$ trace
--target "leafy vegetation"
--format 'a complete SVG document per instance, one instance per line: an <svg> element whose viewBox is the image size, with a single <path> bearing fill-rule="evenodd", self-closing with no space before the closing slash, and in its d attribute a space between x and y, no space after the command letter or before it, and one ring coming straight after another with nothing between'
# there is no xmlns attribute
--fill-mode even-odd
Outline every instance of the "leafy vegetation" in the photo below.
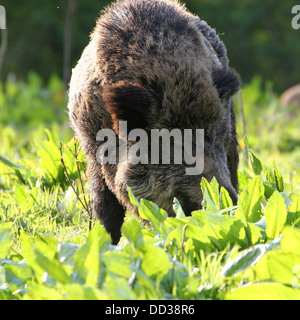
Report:
<svg viewBox="0 0 300 320"><path fill-rule="evenodd" d="M204 195L203 208L187 218L178 201L174 199L175 217L168 217L167 213L146 199L138 201L129 189L131 202L137 206L141 217L149 221L150 227L145 227L128 213L122 229L122 237L118 246L111 245L110 237L99 223L90 221L89 211L90 203L87 186L85 161L81 151L68 126L62 98L57 109L51 107L62 90L61 81L56 78L49 83L46 89L39 87L37 75L31 75L26 84L8 80L0 92L0 113L6 115L1 121L0 172L0 299L222 299L300 299L300 176L299 116L291 109L282 109L277 97L269 87L263 88L260 79L256 78L249 84L243 87L244 112L246 116L247 138L243 138L238 100L237 106L240 141L239 199L237 206L233 205L228 193L224 188L220 190L215 178L210 182L203 179L200 186ZM38 93L47 89L52 94L43 96ZM10 113L22 115L10 117ZM65 141L61 147L59 141Z"/></svg>

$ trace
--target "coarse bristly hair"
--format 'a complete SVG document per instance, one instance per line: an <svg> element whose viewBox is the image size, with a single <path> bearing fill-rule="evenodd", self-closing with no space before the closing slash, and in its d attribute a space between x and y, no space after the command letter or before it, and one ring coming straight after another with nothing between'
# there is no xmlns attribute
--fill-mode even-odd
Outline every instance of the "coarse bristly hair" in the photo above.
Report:
<svg viewBox="0 0 300 320"><path fill-rule="evenodd" d="M68 106L71 125L79 138L88 162L90 187L95 214L111 235L115 244L119 241L125 210L130 210L138 216L137 208L129 202L127 187L131 188L136 197L151 200L171 214L174 196L179 200L186 214L201 207L202 198L200 183L202 176L209 180L216 177L220 185L227 189L235 203L237 199L237 172L238 160L236 130L234 107L231 97L239 89L239 78L236 72L230 68L225 46L212 28L198 17L188 12L184 6L175 0L122 0L114 3L103 11L91 36L91 40L73 71L70 85ZM185 165L141 164L133 165L129 163L109 164L100 164L97 160L97 151L101 144L96 138L99 130L105 128L112 129L119 135L118 121L127 121L129 130L140 127L148 132L152 129L204 129L205 138L204 170L201 175L191 176L185 175Z"/></svg>

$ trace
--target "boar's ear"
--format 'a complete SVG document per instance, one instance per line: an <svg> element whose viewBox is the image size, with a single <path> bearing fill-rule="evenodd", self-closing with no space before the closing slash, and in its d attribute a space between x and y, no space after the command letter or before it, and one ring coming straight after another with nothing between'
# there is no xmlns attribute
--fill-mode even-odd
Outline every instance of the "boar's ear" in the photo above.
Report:
<svg viewBox="0 0 300 320"><path fill-rule="evenodd" d="M238 75L234 70L227 67L223 67L225 68L217 68L213 69L212 74L212 78L215 86L219 94L220 99L227 98L234 95L239 90L240 84L240 79Z"/></svg>
<svg viewBox="0 0 300 320"><path fill-rule="evenodd" d="M127 121L127 125L128 131L137 128L145 128L147 124L147 117L152 106L157 104L157 98L156 94L153 90L145 88L138 84L137 84L122 81L115 84L104 86L102 98L108 111L110 112L113 120L113 128L118 135L119 133L119 121Z"/></svg>

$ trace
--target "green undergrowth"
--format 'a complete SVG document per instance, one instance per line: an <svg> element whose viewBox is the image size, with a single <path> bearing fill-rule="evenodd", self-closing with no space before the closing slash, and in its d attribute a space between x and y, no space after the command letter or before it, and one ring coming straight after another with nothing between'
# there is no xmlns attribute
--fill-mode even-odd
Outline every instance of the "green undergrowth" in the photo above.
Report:
<svg viewBox="0 0 300 320"><path fill-rule="evenodd" d="M72 159L74 140L61 149L70 182L61 170L61 157L59 148L54 149L54 143L49 135L48 143L36 142L43 172L38 179L22 165L17 165L4 158L0 159L3 165L12 170L17 185L10 194L1 194L0 255L0 299L239 299L300 299L300 191L292 192L275 164L270 168L265 168L249 148L252 171L252 176L239 171L240 192L237 206L233 205L228 193L224 188L220 189L216 179L209 182L202 178L201 185L204 197L202 210L194 211L191 216L186 216L178 201L174 199L175 217L169 217L166 212L147 200L137 200L132 192L128 190L131 202L138 207L141 218L149 221L151 227L145 227L133 217L128 215L122 227L122 237L118 246L112 245L109 235L97 222L88 233L88 215L82 208L83 196L76 165ZM80 150L77 155L77 163L83 164ZM83 166L78 169L84 173Z"/></svg>

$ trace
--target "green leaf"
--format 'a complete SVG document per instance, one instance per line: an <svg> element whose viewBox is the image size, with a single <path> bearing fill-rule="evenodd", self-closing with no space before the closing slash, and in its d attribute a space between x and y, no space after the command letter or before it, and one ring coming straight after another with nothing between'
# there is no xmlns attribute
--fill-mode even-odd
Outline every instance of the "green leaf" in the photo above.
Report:
<svg viewBox="0 0 300 320"><path fill-rule="evenodd" d="M295 273L295 266L300 266L300 255L293 252L273 252L267 257L267 261L270 275L273 280L290 286L298 280ZM300 270L296 271L299 272Z"/></svg>
<svg viewBox="0 0 300 320"><path fill-rule="evenodd" d="M0 259L0 267L1 265L5 267L5 275L7 284L11 284L19 286L23 284L32 278L32 269L28 266L24 260L18 262L7 259ZM1 279L0 281L0 287L1 285Z"/></svg>
<svg viewBox="0 0 300 320"><path fill-rule="evenodd" d="M143 245L143 238L142 227L138 221L135 220L137 219L131 218L124 222L122 226L122 233L125 235L129 242L133 244L136 248L141 249Z"/></svg>
<svg viewBox="0 0 300 320"><path fill-rule="evenodd" d="M300 195L299 193L297 194L292 194L290 197L291 201L292 201L290 205L288 207L288 212L287 219L286 223L293 226L300 227Z"/></svg>
<svg viewBox="0 0 300 320"><path fill-rule="evenodd" d="M127 187L128 194L130 202L134 205L138 207L140 207L140 204L138 200L133 193L130 187Z"/></svg>
<svg viewBox="0 0 300 320"><path fill-rule="evenodd" d="M220 206L221 210L228 208L233 206L233 203L231 198L227 190L223 187L221 187L220 191L221 195L221 199Z"/></svg>
<svg viewBox="0 0 300 320"><path fill-rule="evenodd" d="M47 272L42 264L45 259L40 263L37 262L37 257L41 252L46 259L51 261L57 253L57 249L58 241L55 239L38 235L34 238L29 237L24 231L21 231L21 242L22 254L25 259L27 263L33 270L36 277L39 282L43 282L41 279L45 272Z"/></svg>
<svg viewBox="0 0 300 320"><path fill-rule="evenodd" d="M211 180L210 184L205 178L202 178L201 183L201 187L203 195L203 201L205 210L210 211L208 212L216 213L220 211L221 210L220 203L219 185L215 177Z"/></svg>
<svg viewBox="0 0 300 320"><path fill-rule="evenodd" d="M264 181L265 195L266 199L269 199L272 195L275 190L276 190L276 186L275 184L268 181Z"/></svg>
<svg viewBox="0 0 300 320"><path fill-rule="evenodd" d="M276 282L259 282L261 283L256 283L249 286L245 286L233 291L226 294L225 299L228 300L300 300L300 291Z"/></svg>
<svg viewBox="0 0 300 320"><path fill-rule="evenodd" d="M88 236L86 243L74 253L74 265L73 272L71 278L73 283L77 283L84 284L88 286L97 286L101 280L100 260L102 252L106 250L111 241L110 237L104 227L97 225L91 231Z"/></svg>
<svg viewBox="0 0 300 320"><path fill-rule="evenodd" d="M12 236L11 232L12 224L13 223L10 222L6 223L0 224L0 258L6 258L11 248L12 244Z"/></svg>
<svg viewBox="0 0 300 320"><path fill-rule="evenodd" d="M131 266L132 262L129 255L128 256L125 252L119 251L107 251L103 253L103 261L106 267L107 271L110 275L111 277L114 275L123 277L128 279L130 277L131 273Z"/></svg>
<svg viewBox="0 0 300 320"><path fill-rule="evenodd" d="M103 300L107 299L107 295L106 295L96 288L94 287L84 287L78 284L68 284L59 289L60 293L61 292L63 298L61 299L64 300Z"/></svg>
<svg viewBox="0 0 300 320"><path fill-rule="evenodd" d="M158 247L149 245L144 247L144 254L142 262L142 269L149 277L156 276L162 277L168 273L170 266L171 268L171 263L169 259L167 254L164 251L164 250Z"/></svg>
<svg viewBox="0 0 300 320"><path fill-rule="evenodd" d="M286 226L283 230L282 234L281 247L283 251L290 252L299 253L300 251L300 230L296 228L293 228L289 226Z"/></svg>
<svg viewBox="0 0 300 320"><path fill-rule="evenodd" d="M106 290L104 291L107 292L107 299L112 300L132 300L136 299L136 297L133 291L130 287L128 283L125 279L119 278L117 282L115 279L109 279L105 282L104 286Z"/></svg>
<svg viewBox="0 0 300 320"><path fill-rule="evenodd" d="M260 244L252 247L248 249L244 250L233 260L226 263L221 272L222 276L235 276L239 273L250 267L254 266L265 254L267 252L280 244L280 239L276 239L266 244Z"/></svg>
<svg viewBox="0 0 300 320"><path fill-rule="evenodd" d="M238 171L238 184L239 192L241 192L245 189L247 185L250 181L251 179L244 173L240 171Z"/></svg>
<svg viewBox="0 0 300 320"><path fill-rule="evenodd" d="M26 189L27 187L23 185L19 185L16 187L15 194L15 198L19 206L25 203L26 202L28 202L28 204L32 204L33 203L33 199L30 197L26 191Z"/></svg>
<svg viewBox="0 0 300 320"><path fill-rule="evenodd" d="M21 170L16 169L15 172L16 175L18 179L22 184L27 185L27 184L22 175L20 171Z"/></svg>
<svg viewBox="0 0 300 320"><path fill-rule="evenodd" d="M61 243L58 247L58 257L60 262L68 266L68 267L72 267L74 260L74 255L75 253L81 246L77 244L69 243Z"/></svg>
<svg viewBox="0 0 300 320"><path fill-rule="evenodd" d="M199 250L214 251L216 248L215 244L212 242L210 238L206 233L204 228L193 224L188 224L185 231L185 237L193 240L194 245L197 250ZM178 243L182 242L181 236L182 238L182 233L178 232L179 234ZM198 214L198 210L197 212L193 212L193 216ZM180 226L177 227L180 228Z"/></svg>
<svg viewBox="0 0 300 320"><path fill-rule="evenodd" d="M42 252L35 250L35 260L36 262L41 268L44 272L45 273L49 274L52 279L62 284L68 284L70 281L68 274L65 268L58 260L54 259L49 259L45 256L44 256Z"/></svg>
<svg viewBox="0 0 300 320"><path fill-rule="evenodd" d="M24 300L61 300L64 298L63 297L56 289L47 287L48 286L37 284L34 285L29 287L27 291L28 293L24 296Z"/></svg>
<svg viewBox="0 0 300 320"><path fill-rule="evenodd" d="M168 215L166 211L160 208L155 204L150 201L143 199L142 198L139 209L139 213L142 219L148 220L153 227L155 231L159 231L159 227L162 222L168 217Z"/></svg>
<svg viewBox="0 0 300 320"><path fill-rule="evenodd" d="M260 220L261 216L261 203L264 199L264 186L260 176L255 176L249 183L242 193L240 195L238 201L238 208L236 212L236 216L242 218L241 211L242 211L245 219L249 222L256 222Z"/></svg>
<svg viewBox="0 0 300 320"><path fill-rule="evenodd" d="M23 166L14 164L14 163L0 155L0 161L9 167L15 169L24 169L24 167Z"/></svg>
<svg viewBox="0 0 300 320"><path fill-rule="evenodd" d="M273 167L274 167L275 178L276 180L276 185L277 189L279 192L283 192L284 188L283 176L282 175L280 171L278 170L276 165L274 161Z"/></svg>
<svg viewBox="0 0 300 320"><path fill-rule="evenodd" d="M277 168L275 162L273 164L273 168L268 169L266 173L266 178L271 184L275 186L275 187L279 192L283 192L284 188L283 178L281 173L280 172Z"/></svg>
<svg viewBox="0 0 300 320"><path fill-rule="evenodd" d="M265 211L266 229L266 233L267 237L271 239L276 239L274 238L278 237L284 226L287 218L287 213L285 204L284 199L277 190L276 190L271 197L268 202Z"/></svg>
<svg viewBox="0 0 300 320"><path fill-rule="evenodd" d="M245 234L244 224L238 218L231 216L223 215L225 216L218 215L204 211L193 212L193 216L201 223L203 223L200 228L205 236L211 240L218 250L224 250L228 243L234 244L237 243L245 247L248 243ZM190 228L190 226L187 226L187 232Z"/></svg>
<svg viewBox="0 0 300 320"><path fill-rule="evenodd" d="M186 216L182 208L180 203L177 198L174 198L173 205L173 209L176 215L177 220L178 219L182 219L186 218Z"/></svg>

